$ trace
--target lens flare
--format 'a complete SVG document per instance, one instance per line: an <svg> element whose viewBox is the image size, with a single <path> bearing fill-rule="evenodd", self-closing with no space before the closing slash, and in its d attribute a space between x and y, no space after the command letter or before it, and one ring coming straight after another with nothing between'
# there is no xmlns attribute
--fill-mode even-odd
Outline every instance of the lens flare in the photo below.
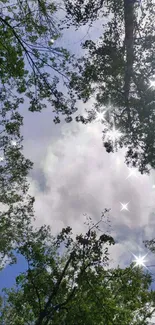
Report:
<svg viewBox="0 0 155 325"><path fill-rule="evenodd" d="M129 177L133 176L137 178L139 177L136 175L137 171L138 170L129 168L129 172L130 170L129 174L126 179L131 178Z"/></svg>
<svg viewBox="0 0 155 325"><path fill-rule="evenodd" d="M153 76L153 78L149 80L149 85L148 89L151 88L155 88L155 76Z"/></svg>
<svg viewBox="0 0 155 325"><path fill-rule="evenodd" d="M134 267L139 266L139 267L143 266L143 267L147 268L145 264L146 262L145 257L149 254L147 253L146 255L142 256L138 255L140 256L137 256L132 253L132 254L135 258L135 260L133 262L135 263Z"/></svg>
<svg viewBox="0 0 155 325"><path fill-rule="evenodd" d="M104 114L105 116L105 111L99 111L101 112L96 111L95 116L96 114L95 119L97 122L103 122L101 121L105 120Z"/></svg>
<svg viewBox="0 0 155 325"><path fill-rule="evenodd" d="M14 140L12 140L11 143L12 146L16 146L17 144L18 143Z"/></svg>
<svg viewBox="0 0 155 325"><path fill-rule="evenodd" d="M127 205L128 207L129 202L127 203L122 203L120 202L122 206L121 210L119 211L127 210L125 211L129 211Z"/></svg>

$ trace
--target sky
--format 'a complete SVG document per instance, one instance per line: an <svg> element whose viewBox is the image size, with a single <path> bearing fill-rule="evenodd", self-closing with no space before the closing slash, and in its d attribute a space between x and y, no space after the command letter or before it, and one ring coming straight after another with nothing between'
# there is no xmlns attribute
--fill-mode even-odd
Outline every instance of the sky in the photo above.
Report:
<svg viewBox="0 0 155 325"><path fill-rule="evenodd" d="M150 176L142 175L137 171L136 176L128 177L130 172L124 162L124 149L114 154L108 154L103 146L102 139L102 134L103 126L99 121L88 125L82 125L74 121L69 124L62 122L56 125L53 122L53 117L52 108L49 107L40 113L31 113L25 108L23 112L24 118L24 125L22 129L22 133L24 137L24 155L34 163L33 170L29 176L30 188L30 192L35 198L35 203L36 225L49 224L54 235L65 226L71 226L75 234L83 232L87 229L83 223L86 221L84 213L92 217L93 221L98 221L104 208L111 209L107 215L110 221L110 226L103 224L102 229L110 234L116 240L116 245L109 249L110 255L110 267L117 267L118 263L121 267L126 267L131 263L133 258L132 253L144 255L148 253L143 244L143 240L154 238L155 220L155 189L152 187L155 182L155 172L152 172ZM99 20L88 33L88 26L83 27L73 36L73 31L66 31L61 40L57 41L77 55L81 54L80 44L82 38L96 39L101 33L101 23ZM13 281L15 274L25 268L24 262L21 260L17 268L11 270L8 266L6 276L2 275L0 285L7 283L7 278ZM79 103L79 111L84 111L84 107L90 107L94 104L92 98L86 105ZM147 262L146 265L150 265L154 264L154 255L149 253L146 258ZM128 211L121 211L121 203L128 203ZM75 116L79 114L78 111Z"/></svg>
<svg viewBox="0 0 155 325"><path fill-rule="evenodd" d="M43 223L50 224L54 232L58 231L64 226L70 225L77 232L84 231L84 224L85 218L83 214L88 214L97 222L101 216L102 211L106 208L111 210L108 214L110 221L111 227L105 230L110 232L118 243L113 249L113 253L117 262L125 264L130 262L131 253L126 254L126 250L131 250L135 255L137 251L142 254L147 252L142 243L143 240L153 238L154 232L153 226L155 222L154 217L155 203L154 201L155 191L152 187L153 183L153 177L143 176L137 172L136 176L129 177L130 171L124 163L124 153L108 154L105 150L102 144L102 126L97 123L89 125L82 125L75 122L69 124L58 125L57 134L52 134L57 126L53 126L53 132L51 128L51 137L46 127L36 143L34 139L25 141L25 151L27 155L34 163L34 169L30 178L29 176L31 193L36 199L35 205L36 221L40 226ZM128 211L121 211L121 203L128 203ZM122 254L125 254L123 261ZM45 134L47 130L47 138Z"/></svg>
<svg viewBox="0 0 155 325"><path fill-rule="evenodd" d="M85 231L84 224L85 220L84 213L90 215L94 220L98 221L105 208L111 209L109 216L111 227L105 231L110 231L118 243L112 248L112 255L113 265L127 266L131 261L132 257L131 251L135 254L146 254L147 252L142 242L146 239L152 239L154 235L153 228L155 221L154 215L155 211L155 191L152 187L155 181L155 172L152 172L150 176L142 175L137 172L136 176L127 177L130 172L124 162L124 151L120 151L114 154L110 154L106 152L102 142L102 134L103 126L100 122L87 125L82 125L74 121L68 124L62 121L60 124L54 125L53 118L52 108L49 107L40 113L23 112L24 116L24 126L22 130L24 138L24 150L25 156L34 162L34 167L29 178L31 194L35 196L36 202L35 201L36 223L39 225L46 223L51 225L53 232L57 232L64 226L71 225L75 233ZM96 40L102 33L102 23L98 20L88 32L88 25L81 28L76 32L72 29L65 32L60 40L55 44L65 47L77 55L81 55L82 51L80 46L81 40L88 39ZM86 104L78 103L79 111L74 114L75 117L80 112L84 112L85 108L91 108L93 104L93 98ZM121 203L128 203L128 211L121 211ZM152 263L153 256L150 253L148 263Z"/></svg>

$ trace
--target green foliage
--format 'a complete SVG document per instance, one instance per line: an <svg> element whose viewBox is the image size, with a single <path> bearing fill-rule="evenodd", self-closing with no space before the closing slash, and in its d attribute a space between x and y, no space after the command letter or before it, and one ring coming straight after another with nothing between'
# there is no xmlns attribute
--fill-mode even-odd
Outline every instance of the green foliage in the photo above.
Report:
<svg viewBox="0 0 155 325"><path fill-rule="evenodd" d="M79 26L87 24L90 21L88 20L94 21L96 18L97 20L98 12L101 11L103 12L102 8L105 2L107 3L109 1L99 0L96 1L92 0L86 1L82 0L72 1L68 0L64 0L65 7L67 14L67 18L72 20L73 24L78 28Z"/></svg>
<svg viewBox="0 0 155 325"><path fill-rule="evenodd" d="M106 234L101 234L97 226L103 221L104 213L103 213L100 221L91 227L89 223L89 229L85 236L81 234L76 236L74 241L70 227L65 228L55 237L51 236L49 228L43 227L37 230L31 229L27 234L24 241L18 247L17 252L23 255L27 261L27 271L16 276L16 285L11 289L4 289L0 311L0 324L32 324L39 325L62 324L93 325L102 324L115 325L119 324L126 325L130 324L137 325L147 325L147 317L151 316L149 306L154 306L155 300L154 292L148 290L152 280L148 274L144 274L140 268L133 268L133 265L125 269L116 268L112 269L107 268L109 259L108 256L108 246L115 243L113 238ZM62 245L66 248L64 253L60 254L59 250ZM141 316L141 323L138 317Z"/></svg>
<svg viewBox="0 0 155 325"><path fill-rule="evenodd" d="M27 194L29 187L27 181L27 176L33 165L32 162L24 157L22 152L23 148L22 143L21 128L23 124L23 118L21 114L21 108L26 104L31 112L40 111L50 105L56 115L54 118L55 123L60 122L59 112L67 116L67 121L71 121L71 114L76 111L74 98L70 91L70 96L65 97L58 87L64 83L66 86L69 81L69 73L71 56L68 51L60 46L56 46L56 40L60 39L61 33L55 18L55 14L57 11L57 5L41 0L28 1L18 0L14 4L7 0L5 1L0 1L0 94L1 101L0 112L0 201L1 205L0 218L0 262L5 260L6 256L11 257L11 263L15 261L15 257L11 248L16 247L30 227L31 222L34 218L33 213L33 203L34 199Z"/></svg>
<svg viewBox="0 0 155 325"><path fill-rule="evenodd" d="M31 200L27 194L28 188L27 179L27 175L33 164L23 156L22 149L22 138L20 134L20 130L23 120L21 116L16 109L19 101L16 96L14 102L6 99L7 93L2 92L0 116L1 116L0 125L1 129L0 136L0 199L1 206L0 217L0 250L1 258L12 255L11 250L19 238L19 234L21 235L23 229L26 225L32 213L29 214L30 211L29 200ZM27 201L27 207L25 203L23 203Z"/></svg>
<svg viewBox="0 0 155 325"><path fill-rule="evenodd" d="M62 84L66 87L69 80L70 55L67 50L61 47L56 47L55 43L61 36L60 30L56 21L55 14L57 11L57 6L53 3L46 2L42 0L27 1L17 0L15 5L10 4L10 0L1 5L0 23L0 57L1 69L0 84L2 89L7 86L10 90L8 93L12 99L12 92L23 95L22 100L24 101L26 95L29 99L29 110L33 112L42 110L48 104L57 115L61 113L69 116L73 113L72 109L76 110L75 105L75 99L71 96L65 97L59 89Z"/></svg>
<svg viewBox="0 0 155 325"><path fill-rule="evenodd" d="M113 152L120 147L127 147L126 162L128 166L137 167L141 173L148 173L151 165L153 169L155 166L154 145L155 119L155 89L150 87L150 80L153 80L155 75L154 55L155 51L154 32L154 2L149 0L142 1L141 9L138 1L119 1L116 6L116 1L110 0L103 3L101 14L104 23L104 14L109 13L109 22L103 24L104 30L103 35L96 43L88 40L83 44L83 48L87 51L85 56L75 63L70 87L75 89L77 96L85 102L93 95L95 98L94 110L88 111L88 118L85 119L81 116L77 116L76 120L85 123L91 122L95 110L105 110L108 105L111 106L111 110L105 114L106 123L104 123L103 142L107 152ZM113 124L124 134L115 145L110 139L106 140L107 130L112 128ZM71 15L76 19L77 12L73 2L71 2L73 7ZM87 20L92 19L91 13L96 4L91 2L87 2L92 5L92 11L87 16ZM82 20L82 23L85 16L85 13Z"/></svg>
<svg viewBox="0 0 155 325"><path fill-rule="evenodd" d="M23 99L17 96L12 93L12 89L4 82L0 87L1 100L0 115L0 130L1 128L0 136L0 201L1 205L0 218L0 259L2 260L6 258L6 256L11 257L11 261L14 261L14 257L12 251L12 249L17 243L22 236L22 231L25 231L25 227L29 224L31 218L33 218L32 207L32 201L34 200L27 195L28 188L27 177L28 173L33 165L30 160L25 158L22 152L23 148L22 143L23 139L21 136L20 130L24 120L18 111L18 107L23 103Z"/></svg>
<svg viewBox="0 0 155 325"><path fill-rule="evenodd" d="M23 121L19 109L27 96L30 111L40 111L50 103L56 114L54 120L56 124L60 122L59 113L66 115L66 122L70 122L72 113L76 111L75 102L73 91L86 102L93 93L96 97L95 109L99 109L110 101L117 108L113 110L113 116L115 123L124 133L119 146L128 145L127 161L132 160L133 167L138 165L141 172L146 171L149 163L154 166L153 138L154 130L154 100L155 92L148 88L148 80L154 73L153 18L153 11L152 2L144 1L144 9L141 23L143 23L145 11L150 14L150 18L145 18L145 33L137 22L138 5L128 4L126 0L117 4L112 0L104 2L105 8L101 8L104 1L91 1L84 5L84 14L82 18L81 9L85 1L77 1L75 14L77 23L86 23L89 18L96 19L99 9L103 9L101 15L113 14L112 19L98 45L90 41L85 42L84 48L88 50L88 56L79 60L71 74L70 66L73 61L67 50L55 46L55 42L61 36L54 19L57 8L55 4L39 0L30 1L17 0L14 6L7 0L3 0L0 17L0 90L1 102L0 113L1 117L0 124L0 150L3 158L0 162L0 202L2 206L0 214L0 249L1 259L11 258L10 264L16 262L15 252L22 255L27 260L27 270L17 276L15 286L11 289L4 289L0 304L0 324L17 325L33 324L38 325L62 324L73 325L115 325L120 324L147 325L147 317L151 317L150 306L155 307L155 297L153 292L148 290L152 279L140 269L129 267L123 270L119 268L109 269L109 259L108 246L115 244L114 239L106 234L97 233L99 223L90 227L85 235L79 234L73 239L70 227L63 229L56 237L52 237L50 228L45 226L35 230L32 225L34 218L33 204L35 199L28 195L27 175L32 166L31 162L22 155L22 139L20 131ZM67 99L58 87L61 75L65 86L69 86ZM88 118L76 117L84 123L94 120L93 114L90 110ZM74 14L74 8L69 1L65 1L69 15ZM113 149L113 145L108 141L105 146L110 153ZM61 256L59 252L61 246L65 247L65 253ZM106 118L111 127L112 124L108 112ZM140 157L138 145L143 152ZM16 141L15 146L11 141Z"/></svg>

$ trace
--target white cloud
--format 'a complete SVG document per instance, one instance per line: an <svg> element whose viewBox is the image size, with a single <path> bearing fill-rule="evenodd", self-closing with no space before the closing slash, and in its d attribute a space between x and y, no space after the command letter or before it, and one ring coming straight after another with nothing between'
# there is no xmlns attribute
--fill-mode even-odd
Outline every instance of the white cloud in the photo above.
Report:
<svg viewBox="0 0 155 325"><path fill-rule="evenodd" d="M34 162L34 168L30 179L31 185L31 192L36 198L35 208L38 224L46 223L52 225L52 232L57 232L64 226L70 225L77 234L84 229L84 212L91 216L96 220L99 220L102 211L106 208L111 208L110 216L112 233L119 243L112 248L116 260L120 261L125 256L126 248L125 243L136 254L136 245L142 245L142 241L146 238L151 239L153 235L154 221L149 217L151 212L155 210L153 183L148 176L143 176L138 173L138 178L132 176L128 178L129 172L124 162L124 155L123 151L115 154L108 154L103 147L102 142L102 125L94 123L89 125L83 125L73 122L69 124L63 123L56 125L53 124L53 113L51 107L37 114L25 113L23 130L24 140L24 155ZM77 32L73 41L72 36L72 30L66 32L60 40L61 44L77 54L81 54L80 41L86 34L86 38L95 39L101 34L101 25L99 21L87 35L87 25ZM78 111L75 115L83 113L86 107L90 109L92 106L93 98L86 104L81 104ZM120 211L120 202L130 202L130 206L129 211Z"/></svg>
<svg viewBox="0 0 155 325"><path fill-rule="evenodd" d="M102 212L105 207L110 208L111 234L117 241L116 245L110 248L110 254L111 264L114 268L118 264L123 267L132 261L132 252L137 255L147 253L142 246L142 240L153 238L154 230L155 218L150 215L155 209L153 183L148 176L131 177L127 179L129 172L124 162L124 153L110 154L106 153L102 145L102 128L99 124L83 125L77 123L53 125L53 115L51 107L40 114L25 113L24 121L25 155L35 162L32 178L30 178L31 188L31 194L36 197L35 208L37 220L36 221L37 225L48 224L52 225L52 232L56 233L64 226L70 225L73 229L74 233L83 232L85 228L84 225L85 217L83 216L84 212L93 217L94 220L99 220ZM68 30L60 40L57 40L57 44L66 47L77 55L81 54L80 42L86 39L96 39L101 33L101 25L99 21L89 32L87 26L83 27L72 39L73 31L73 27L68 34ZM126 211L120 211L120 202L130 202L130 212ZM149 254L149 264L151 264L151 258ZM90 101L87 105L91 107ZM83 111L83 108L77 112Z"/></svg>
<svg viewBox="0 0 155 325"><path fill-rule="evenodd" d="M39 184L39 173L36 180L30 178L31 186L31 192L36 198L35 208L38 224L46 223L52 225L52 232L57 232L64 226L70 225L76 233L83 231L83 224L85 220L83 214L86 213L94 218L94 220L99 220L102 211L106 208L111 208L110 217L112 229L112 233L119 242L119 246L116 245L113 249L113 256L119 260L123 254L125 242L129 246L141 245L146 236L152 234L152 220L149 227L149 215L153 210L154 193L152 189L151 179L147 176L143 176L138 173L138 178L132 177L126 179L129 172L127 166L123 163L124 159L123 152L115 154L108 154L103 147L102 142L102 131L103 125L95 123L88 125L82 125L74 122L72 123L63 125L59 137L49 139L45 155L45 146L40 146L40 156L43 151L42 159L38 162L39 172L44 178L44 189ZM120 202L130 202L130 211L120 211ZM121 161L120 165L117 164L116 157L119 157Z"/></svg>

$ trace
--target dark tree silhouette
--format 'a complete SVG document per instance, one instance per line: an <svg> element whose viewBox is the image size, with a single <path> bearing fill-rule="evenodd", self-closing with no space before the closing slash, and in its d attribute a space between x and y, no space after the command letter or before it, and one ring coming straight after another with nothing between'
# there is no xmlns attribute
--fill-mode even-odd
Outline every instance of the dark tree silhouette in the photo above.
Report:
<svg viewBox="0 0 155 325"><path fill-rule="evenodd" d="M150 169L155 167L155 142L154 138L155 128L155 92L153 87L150 87L150 81L155 77L155 43L154 20L155 18L153 1L144 0L140 6L140 1L125 0L119 1L111 0L102 2L102 9L98 11L98 16L103 17L103 26L104 24L104 17L108 13L110 18L109 22L104 27L103 35L96 44L88 39L82 46L88 53L75 64L75 71L72 75L72 79L70 86L75 89L77 96L85 102L93 95L96 100L94 108L88 112L88 119L79 116L75 119L84 123L91 122L95 110L106 110L107 105L111 105L112 109L109 113L105 114L106 120L104 124L103 137L104 146L108 152L112 152L119 147L127 147L126 162L129 166L137 167L141 173L148 173ZM77 12L73 10L73 3L71 0L72 6L72 12L68 13L73 17L73 23L78 23L80 19L82 23L87 15L87 22L94 20L93 11L93 6L96 8L95 2L87 2L92 5L88 15L82 10L86 6L81 7L81 17L78 21ZM105 140L107 130L112 127L115 122L115 126L123 133L122 137L116 142L116 146L109 141Z"/></svg>

